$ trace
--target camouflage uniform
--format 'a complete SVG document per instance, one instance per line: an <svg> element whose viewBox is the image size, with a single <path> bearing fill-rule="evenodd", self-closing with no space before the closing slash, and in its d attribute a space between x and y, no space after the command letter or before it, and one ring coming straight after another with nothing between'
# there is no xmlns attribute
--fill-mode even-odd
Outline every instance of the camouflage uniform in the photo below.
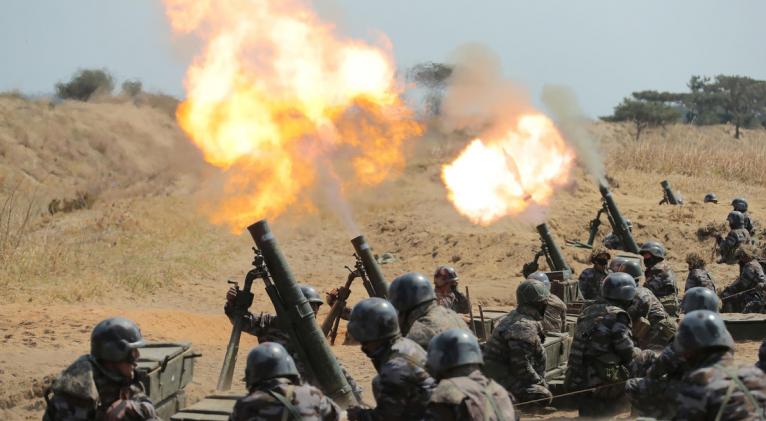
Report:
<svg viewBox="0 0 766 421"><path fill-rule="evenodd" d="M744 229L749 232L748 233L751 237L755 235L755 230L754 225L750 216L748 212L742 212L744 216L745 220L744 225Z"/></svg>
<svg viewBox="0 0 766 421"><path fill-rule="evenodd" d="M113 374L109 374L90 354L79 358L56 378L50 390L54 394L49 399L46 395L47 406L43 421L76 421L105 420L109 417L114 420L129 421L159 420L156 415L154 406L145 394L142 384L135 378L129 382L121 381Z"/></svg>
<svg viewBox="0 0 766 421"><path fill-rule="evenodd" d="M436 300L439 305L461 314L468 314L470 311L470 304L465 296L455 288L451 288L448 293L440 293L439 290L435 290L436 296Z"/></svg>
<svg viewBox="0 0 766 421"><path fill-rule="evenodd" d="M457 328L469 330L465 321L457 314L453 311L439 305L434 300L419 306L411 310L404 321L400 321L400 326L402 333L408 338L414 341L424 349L427 349L431 339L438 334L450 328Z"/></svg>
<svg viewBox="0 0 766 421"><path fill-rule="evenodd" d="M740 276L731 284L722 291L723 312L743 312L749 305L751 313L753 308L758 306L763 300L763 294L762 289L766 287L766 276L760 263L756 260L752 260L742 266L740 272ZM742 292L745 293L726 299L728 297ZM754 289L754 290L746 292L743 291Z"/></svg>
<svg viewBox="0 0 766 421"><path fill-rule="evenodd" d="M766 375L760 370L752 366L739 368L735 368L732 353L728 351L719 351L711 354L702 362L687 372L682 381L677 399L678 410L674 420L718 420L722 421L741 420L761 420L766 419L764 412L766 405Z"/></svg>
<svg viewBox="0 0 766 421"><path fill-rule="evenodd" d="M655 349L662 349L671 342L677 329L676 323L667 313L661 303L648 288L642 287L636 287L636 295L631 305L627 310L633 324L633 336L638 347L642 349L650 348Z"/></svg>
<svg viewBox="0 0 766 421"><path fill-rule="evenodd" d="M484 376L478 369L460 376L452 377L441 380L432 394L426 412L425 419L431 421L511 421L517 418L508 392L500 385Z"/></svg>
<svg viewBox="0 0 766 421"><path fill-rule="evenodd" d="M287 378L282 377L268 380L262 383L247 396L237 400L229 421L280 421L295 419L291 414L294 410L298 414L303 421L333 421L340 420L341 410L334 402L325 396L316 388L309 385L295 384ZM287 405L279 400L275 395L282 397L288 402L293 410L289 410Z"/></svg>
<svg viewBox="0 0 766 421"><path fill-rule="evenodd" d="M607 275L607 273L592 267L584 270L580 275L578 281L580 292L585 300L596 300L600 295L600 290L602 282Z"/></svg>
<svg viewBox="0 0 766 421"><path fill-rule="evenodd" d="M567 390L574 391L616 383L614 387L604 387L578 396L580 415L601 415L615 411L622 404L621 400L624 396L624 386L620 383L627 380L630 376L629 366L639 350L634 347L631 331L632 327L630 317L626 311L601 299L584 309L578 320L568 362L565 384Z"/></svg>
<svg viewBox="0 0 766 421"><path fill-rule="evenodd" d="M672 344L666 347L655 359L644 377L630 379L626 385L626 392L630 399L635 415L660 419L672 419L677 409L675 399L679 390L683 376L688 367L682 356L676 352Z"/></svg>
<svg viewBox="0 0 766 421"><path fill-rule="evenodd" d="M644 286L650 290L659 300L662 304L665 310L669 315L674 317L678 315L679 302L675 276L668 264L664 261L660 261L653 266L646 269Z"/></svg>
<svg viewBox="0 0 766 421"><path fill-rule="evenodd" d="M735 252L738 247L743 244L751 244L751 237L747 230L743 228L736 228L731 230L718 246L721 258L720 263L733 264L737 263L737 259L735 255Z"/></svg>
<svg viewBox="0 0 766 421"><path fill-rule="evenodd" d="M759 359L755 366L765 372L766 372L766 340L765 338L759 349L759 351L758 355Z"/></svg>
<svg viewBox="0 0 766 421"><path fill-rule="evenodd" d="M559 297L554 294L550 294L547 300L547 304L542 322L543 329L545 333L553 332L560 333L565 331L566 327L567 306Z"/></svg>
<svg viewBox="0 0 766 421"><path fill-rule="evenodd" d="M373 392L377 406L373 409L364 409L360 411L366 415L359 414L355 417L349 416L349 420L360 419L371 419L376 421L409 419L418 420L422 418L425 408L429 401L435 382L425 370L426 352L411 339L397 337L392 340L391 345L382 348L380 354L371 357L378 374L373 380Z"/></svg>
<svg viewBox="0 0 766 421"><path fill-rule="evenodd" d="M685 284L684 290L686 291L694 287L704 287L710 289L715 292L716 288L715 284L709 272L704 269L700 268L696 268L689 271Z"/></svg>

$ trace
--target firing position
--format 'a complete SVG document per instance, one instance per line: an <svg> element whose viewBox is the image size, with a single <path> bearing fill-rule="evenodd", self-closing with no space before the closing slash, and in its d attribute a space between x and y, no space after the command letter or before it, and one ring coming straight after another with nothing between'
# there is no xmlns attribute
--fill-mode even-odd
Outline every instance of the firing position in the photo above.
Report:
<svg viewBox="0 0 766 421"><path fill-rule="evenodd" d="M161 421L157 418L154 406L147 396L135 370L140 353L138 349L145 345L143 338L138 326L133 322L123 318L115 317L103 321L97 324L91 334L91 353L80 357L60 374L46 393L47 408L43 416L43 421L79 421L102 420L127 421Z"/></svg>
<svg viewBox="0 0 766 421"><path fill-rule="evenodd" d="M733 199L731 205L734 211L737 211L743 214L744 218L743 228L748 232L751 237L756 234L754 225L751 218L748 212L748 202L743 198L740 197Z"/></svg>

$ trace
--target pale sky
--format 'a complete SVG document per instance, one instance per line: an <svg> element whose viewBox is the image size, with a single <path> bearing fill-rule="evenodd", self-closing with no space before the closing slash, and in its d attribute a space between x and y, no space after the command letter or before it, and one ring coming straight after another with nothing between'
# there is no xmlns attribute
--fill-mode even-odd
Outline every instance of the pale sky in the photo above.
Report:
<svg viewBox="0 0 766 421"><path fill-rule="evenodd" d="M609 114L613 106L632 91L645 89L683 90L691 74L740 74L766 80L766 0L532 0L524 1L502 0L316 0L323 15L334 22L347 34L372 39L375 30L386 34L391 40L399 69L424 61L445 61L456 47L469 42L483 43L500 56L506 73L528 89L532 97L537 99L544 84L564 84L574 89L586 113L592 116ZM182 96L183 73L194 52L195 45L179 45L172 38L159 0L0 0L0 90L17 89L29 94L52 93L55 82L66 79L79 68L106 67L120 80L138 77L147 88Z"/></svg>

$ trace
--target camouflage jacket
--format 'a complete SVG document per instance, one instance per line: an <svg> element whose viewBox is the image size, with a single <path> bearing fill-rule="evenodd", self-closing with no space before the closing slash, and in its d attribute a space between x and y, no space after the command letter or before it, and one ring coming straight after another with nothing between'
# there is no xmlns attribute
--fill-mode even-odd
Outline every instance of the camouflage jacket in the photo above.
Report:
<svg viewBox="0 0 766 421"><path fill-rule="evenodd" d="M650 348L659 350L664 348L667 344L671 342L677 330L677 325L674 319L669 316L660 300L648 289L644 287L637 287L637 293L630 307L626 310L630 316L633 327L633 333L634 341L638 347L643 349Z"/></svg>
<svg viewBox="0 0 766 421"><path fill-rule="evenodd" d="M664 260L645 270L645 279L644 286L650 290L658 298L660 298L671 295L677 295L678 292L674 273L670 267Z"/></svg>
<svg viewBox="0 0 766 421"><path fill-rule="evenodd" d="M294 384L286 378L275 378L267 381L251 392L248 396L238 399L230 416L229 421L280 421L297 419L291 413L296 413L303 421L335 421L340 420L341 409L318 389L312 386L303 384ZM280 398L284 398L284 402Z"/></svg>
<svg viewBox="0 0 766 421"><path fill-rule="evenodd" d="M677 399L678 409L675 420L718 420L722 421L745 420L762 420L766 419L764 412L766 408L766 375L760 370L752 366L739 368L734 365L733 356L730 352L718 352L711 355L702 363L687 372L682 381Z"/></svg>
<svg viewBox="0 0 766 421"><path fill-rule="evenodd" d="M454 311L438 305L433 301L421 305L412 310L400 326L403 334L408 338L414 341L424 349L427 349L431 339L440 333L452 328L458 328L469 330L465 321L457 314Z"/></svg>
<svg viewBox="0 0 766 421"><path fill-rule="evenodd" d="M626 310L630 316L631 321L635 321L642 317L648 320L651 324L655 324L667 318L668 316L667 312L663 308L662 304L652 291L647 288L638 286L636 289L636 295L630 307Z"/></svg>
<svg viewBox="0 0 766 421"><path fill-rule="evenodd" d="M534 309L526 306L520 306L503 319L493 331L491 337L484 346L484 373L510 391L517 400L522 402L550 397L545 380L546 354L543 346L545 336L538 312Z"/></svg>
<svg viewBox="0 0 766 421"><path fill-rule="evenodd" d="M383 353L373 358L373 363L379 373L373 380L373 392L377 405L373 410L366 410L372 419L377 421L410 419L417 420L421 419L436 383L424 369L427 355L423 348L410 339L399 337L393 341L389 347L385 348Z"/></svg>
<svg viewBox="0 0 766 421"><path fill-rule="evenodd" d="M42 420L47 421L97 421L109 419L123 421L158 421L153 404L145 394L142 384L135 378L128 383L119 380L114 374L110 374L88 354L79 358L56 378L50 390L54 394L49 399L46 395L47 407Z"/></svg>
<svg viewBox="0 0 766 421"><path fill-rule="evenodd" d="M680 380L688 368L686 361L681 354L677 352L672 344L670 344L661 352L653 362L646 376L655 379L666 378Z"/></svg>
<svg viewBox="0 0 766 421"><path fill-rule="evenodd" d="M559 297L554 294L550 294L548 299L547 304L542 322L542 325L545 333L552 332L560 333L565 331L566 325L567 306Z"/></svg>
<svg viewBox="0 0 766 421"><path fill-rule="evenodd" d="M448 293L444 294L437 292L436 295L437 296L436 300L439 305L450 309L459 314L468 314L470 311L470 304L465 296L460 292L455 289L451 289Z"/></svg>
<svg viewBox="0 0 766 421"><path fill-rule="evenodd" d="M741 244L749 244L751 240L749 232L745 228L731 229L726 237L722 240L718 246L721 259L720 259L722 263L731 264L737 264L737 259L734 254L737 248Z"/></svg>
<svg viewBox="0 0 766 421"><path fill-rule="evenodd" d="M704 287L710 289L715 292L716 288L715 284L709 272L704 269L697 268L689 271L685 284L684 290L686 291L694 287Z"/></svg>
<svg viewBox="0 0 766 421"><path fill-rule="evenodd" d="M748 232L751 237L755 235L755 228L751 218L748 212L743 212L743 214L745 218L744 229Z"/></svg>
<svg viewBox="0 0 766 421"><path fill-rule="evenodd" d="M726 287L726 292L730 294L737 293L754 288L758 286L766 286L766 276L760 263L756 260L752 260L741 267L741 268L739 277L731 284Z"/></svg>
<svg viewBox="0 0 766 421"><path fill-rule="evenodd" d="M579 288L582 295L585 300L595 300L599 298L601 294L601 286L604 279L607 275L607 273L591 267L583 270L578 279Z"/></svg>
<svg viewBox="0 0 766 421"><path fill-rule="evenodd" d="M425 420L436 421L510 421L516 420L516 414L508 392L500 385L484 376L478 369L463 376L447 378L440 381L432 394L426 412Z"/></svg>
<svg viewBox="0 0 766 421"><path fill-rule="evenodd" d="M585 387L592 387L626 380L630 374L628 368L635 355L640 352L634 346L631 331L632 327L630 317L627 312L607 302L602 299L584 309L578 320L569 358L565 384L568 390L579 390Z"/></svg>

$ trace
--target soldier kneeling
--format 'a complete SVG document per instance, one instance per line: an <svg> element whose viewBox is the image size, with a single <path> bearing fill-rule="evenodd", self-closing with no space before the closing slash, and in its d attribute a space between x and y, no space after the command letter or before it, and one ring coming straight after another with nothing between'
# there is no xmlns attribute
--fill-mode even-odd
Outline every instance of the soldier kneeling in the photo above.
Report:
<svg viewBox="0 0 766 421"><path fill-rule="evenodd" d="M338 406L318 389L307 384L302 384L295 363L283 346L277 343L265 342L252 349L248 355L245 376L249 395L237 400L229 421L270 420L339 420L341 411Z"/></svg>
<svg viewBox="0 0 766 421"><path fill-rule="evenodd" d="M82 356L60 374L46 394L47 407L42 420L47 421L112 420L145 420L158 421L153 404L145 394L143 385L138 381L135 370L139 354L138 349L145 344L138 326L132 321L118 317L104 320L96 325L91 335L91 350L89 355Z"/></svg>

